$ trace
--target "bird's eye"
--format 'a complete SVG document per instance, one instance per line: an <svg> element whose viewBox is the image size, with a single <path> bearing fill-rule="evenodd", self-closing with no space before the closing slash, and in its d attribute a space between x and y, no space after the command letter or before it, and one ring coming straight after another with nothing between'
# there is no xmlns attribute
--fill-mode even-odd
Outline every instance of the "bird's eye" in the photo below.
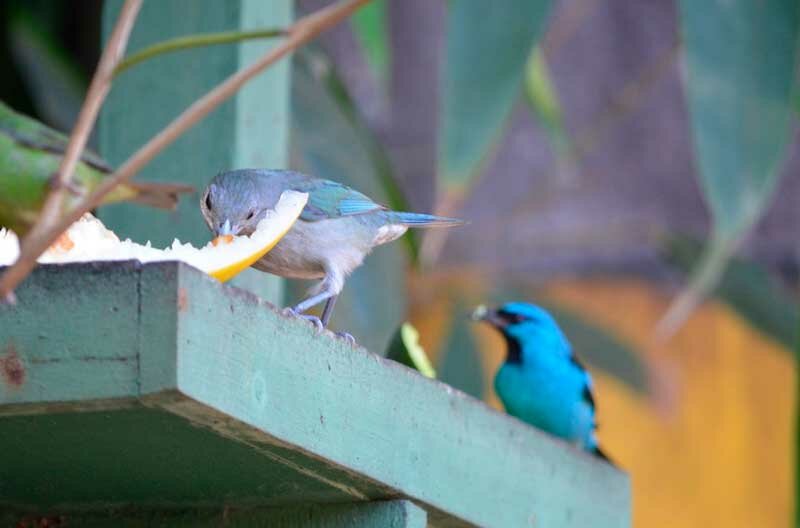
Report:
<svg viewBox="0 0 800 528"><path fill-rule="evenodd" d="M206 194L205 200L205 204L207 209L210 210L212 209L211 197L211 193L210 192Z"/></svg>
<svg viewBox="0 0 800 528"><path fill-rule="evenodd" d="M504 320L511 324L515 324L523 322L529 319L526 316L516 313L505 311L500 311L499 314Z"/></svg>
<svg viewBox="0 0 800 528"><path fill-rule="evenodd" d="M255 215L255 211L253 211L251 210L248 214L246 218L248 221L252 219Z"/></svg>

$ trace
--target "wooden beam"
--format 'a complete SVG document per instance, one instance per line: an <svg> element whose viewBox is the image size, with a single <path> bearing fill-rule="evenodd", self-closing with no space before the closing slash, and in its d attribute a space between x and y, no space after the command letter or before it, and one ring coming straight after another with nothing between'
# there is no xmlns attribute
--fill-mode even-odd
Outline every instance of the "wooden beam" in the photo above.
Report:
<svg viewBox="0 0 800 528"><path fill-rule="evenodd" d="M118 528L133 528L159 526L168 526L172 528L209 528L221 526L228 528L264 527L283 528L342 528L365 527L400 528L424 528L428 525L426 512L409 501L402 500L353 503L297 506L293 507L260 509L170 510L139 511L123 510L98 513L75 513L43 515L26 513L22 511L0 514L0 521L5 526L79 526L86 528L114 526Z"/></svg>
<svg viewBox="0 0 800 528"><path fill-rule="evenodd" d="M0 504L45 507L67 503L74 508L102 508L118 502L153 507L164 501L174 505L279 505L407 498L422 507L435 526L571 526L618 527L630 525L630 482L625 474L460 392L327 333L320 335L307 322L286 316L249 293L220 284L190 267L173 263L140 265L130 264L42 266L19 292L19 307L0 309L0 464ZM54 314L70 314L56 324Z"/></svg>

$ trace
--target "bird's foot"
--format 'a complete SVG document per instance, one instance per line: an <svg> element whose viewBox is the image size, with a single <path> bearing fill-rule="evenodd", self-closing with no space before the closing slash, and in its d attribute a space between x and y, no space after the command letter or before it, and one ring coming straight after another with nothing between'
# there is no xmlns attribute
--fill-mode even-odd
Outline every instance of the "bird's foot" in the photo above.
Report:
<svg viewBox="0 0 800 528"><path fill-rule="evenodd" d="M286 315L297 317L308 321L313 324L316 328L318 332L322 332L324 326L320 318L316 316L308 314L300 313L293 308L289 307L283 310L283 313Z"/></svg>
<svg viewBox="0 0 800 528"><path fill-rule="evenodd" d="M354 337L350 333L344 332L337 332L335 335L339 338L346 340L350 345L355 345L356 341Z"/></svg>

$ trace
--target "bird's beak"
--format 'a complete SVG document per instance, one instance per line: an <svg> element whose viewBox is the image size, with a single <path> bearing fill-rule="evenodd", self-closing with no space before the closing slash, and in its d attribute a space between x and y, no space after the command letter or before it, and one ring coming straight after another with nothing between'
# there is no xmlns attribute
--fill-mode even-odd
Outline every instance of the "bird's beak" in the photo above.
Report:
<svg viewBox="0 0 800 528"><path fill-rule="evenodd" d="M232 228L231 224L229 219L226 219L224 223L220 227L217 234L218 236L233 235L238 234L239 229Z"/></svg>
<svg viewBox="0 0 800 528"><path fill-rule="evenodd" d="M472 312L471 319L474 321L483 321L501 329L508 325L507 323L503 318L498 315L496 310L489 309L484 305L480 305Z"/></svg>

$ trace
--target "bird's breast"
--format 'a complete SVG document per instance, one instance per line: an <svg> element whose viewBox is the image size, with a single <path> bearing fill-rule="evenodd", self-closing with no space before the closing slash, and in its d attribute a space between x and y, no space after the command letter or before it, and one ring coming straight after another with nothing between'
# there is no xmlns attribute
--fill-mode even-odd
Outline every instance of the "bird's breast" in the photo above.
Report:
<svg viewBox="0 0 800 528"><path fill-rule="evenodd" d="M333 267L347 275L360 265L373 246L372 242L375 236L375 229L363 225L353 217L346 217L309 222L298 220L276 246L253 266L257 269L288 278L307 279L322 278L325 274L325 269Z"/></svg>

